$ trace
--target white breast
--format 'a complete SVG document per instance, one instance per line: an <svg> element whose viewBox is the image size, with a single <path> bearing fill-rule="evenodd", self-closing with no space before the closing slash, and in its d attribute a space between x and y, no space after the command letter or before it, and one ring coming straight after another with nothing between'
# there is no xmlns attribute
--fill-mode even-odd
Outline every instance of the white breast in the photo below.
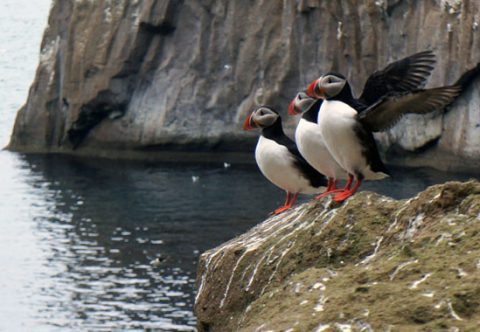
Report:
<svg viewBox="0 0 480 332"><path fill-rule="evenodd" d="M357 111L345 103L338 101L331 101L325 100L322 104L318 117L318 123L324 138L325 143L329 151L341 167L351 174L362 173L366 179L379 179L385 177L384 173L376 173L371 170L362 152L364 148L355 133L356 119Z"/></svg>
<svg viewBox="0 0 480 332"><path fill-rule="evenodd" d="M320 127L316 124L301 118L298 124L295 133L295 138L297 146L301 154L307 161L311 165L317 170L328 177L336 179L346 179L346 171L337 163L328 150L321 132Z"/></svg>
<svg viewBox="0 0 480 332"><path fill-rule="evenodd" d="M263 175L274 184L284 190L294 193L300 193L313 194L321 192L324 188L313 188L310 183L294 165L294 157L285 146L281 145L270 139L260 136L255 152L255 159Z"/></svg>

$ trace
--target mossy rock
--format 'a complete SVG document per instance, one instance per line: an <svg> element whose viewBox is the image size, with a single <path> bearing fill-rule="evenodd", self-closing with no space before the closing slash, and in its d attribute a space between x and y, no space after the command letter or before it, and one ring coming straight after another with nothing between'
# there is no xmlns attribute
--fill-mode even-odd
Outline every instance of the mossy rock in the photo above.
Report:
<svg viewBox="0 0 480 332"><path fill-rule="evenodd" d="M270 218L244 234L201 255L198 276L199 292L195 308L199 331L345 331L349 329L355 331L387 330L398 331L476 330L480 323L480 184L475 180L463 183L451 182L431 187L409 200L396 200L368 192L361 192L340 205L332 204L328 199L306 203L284 214Z"/></svg>

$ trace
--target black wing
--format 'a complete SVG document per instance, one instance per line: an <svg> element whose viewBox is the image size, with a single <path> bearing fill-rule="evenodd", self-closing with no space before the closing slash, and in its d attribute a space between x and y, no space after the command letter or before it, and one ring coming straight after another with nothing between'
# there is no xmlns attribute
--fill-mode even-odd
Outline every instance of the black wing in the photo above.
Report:
<svg viewBox="0 0 480 332"><path fill-rule="evenodd" d="M328 183L328 182L325 176L312 167L302 156L296 158L295 164L302 173L310 182L312 186L312 187L316 188L321 187L326 187Z"/></svg>
<svg viewBox="0 0 480 332"><path fill-rule="evenodd" d="M380 157L376 143L372 133L360 123L357 122L354 128L357 137L363 147L362 153L370 166L371 170L375 172L382 172L386 174L390 175L388 170L382 161Z"/></svg>
<svg viewBox="0 0 480 332"><path fill-rule="evenodd" d="M361 123L372 132L384 131L390 128L398 122L404 115L409 113L424 114L432 112L443 108L450 103L457 97L461 90L461 86L449 86L423 90L419 90L411 93L391 94L383 97L377 102L363 112L358 114L358 118Z"/></svg>
<svg viewBox="0 0 480 332"><path fill-rule="evenodd" d="M327 180L325 176L319 172L314 168L303 158L298 149L294 141L293 141L285 135L286 136L278 137L276 139L277 143L286 146L289 151L295 158L295 165L300 171L311 183L312 187L317 188L323 186L327 186Z"/></svg>
<svg viewBox="0 0 480 332"><path fill-rule="evenodd" d="M476 66L464 72L461 76L454 84L460 86L462 90L466 89L478 76L480 72L480 64L479 62Z"/></svg>
<svg viewBox="0 0 480 332"><path fill-rule="evenodd" d="M477 79L480 73L480 64L479 62L476 66L470 69L463 73L459 79L453 84L456 86L460 86L461 90L460 94L462 94L469 86L476 79ZM452 108L446 108L445 113L449 111Z"/></svg>
<svg viewBox="0 0 480 332"><path fill-rule="evenodd" d="M434 67L435 62L435 56L432 51L423 51L397 61L390 64L382 70L374 72L366 81L362 94L359 99L363 104L370 105L377 101L383 96L391 92L403 92L416 90L422 88Z"/></svg>

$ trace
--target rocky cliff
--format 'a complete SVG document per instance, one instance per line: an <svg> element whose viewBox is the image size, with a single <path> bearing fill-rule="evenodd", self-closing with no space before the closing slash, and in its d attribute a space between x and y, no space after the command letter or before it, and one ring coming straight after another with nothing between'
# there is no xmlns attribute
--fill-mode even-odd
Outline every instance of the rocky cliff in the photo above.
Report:
<svg viewBox="0 0 480 332"><path fill-rule="evenodd" d="M249 150L254 137L242 133L240 124L247 112L257 103L269 103L284 111L295 93L321 73L332 69L346 73L358 92L368 74L390 62L421 50L431 49L437 54L438 63L429 85L435 86L453 82L465 70L480 61L480 2L472 0L430 0L426 1L372 0L223 1L217 0L192 1L170 0L82 0L70 1L54 0L42 45L39 67L26 104L19 112L10 145L10 149L24 151L56 151L95 154L108 151L127 156L135 153L153 156L172 149L238 151ZM412 116L379 138L388 155L397 156L412 152L417 161L446 168L445 159L468 161L480 161L480 98L478 93L480 83L476 83L448 114L428 117ZM290 130L296 120L289 119ZM426 149L431 154L423 157Z"/></svg>
<svg viewBox="0 0 480 332"><path fill-rule="evenodd" d="M198 291L195 308L199 331L433 331L476 331L480 320L480 250L478 238L480 233L480 184L477 180L463 183L453 182L431 187L411 199L398 201L369 192L361 192L340 206L332 206L329 200L309 202L291 211L268 219L246 233L201 255L197 279Z"/></svg>

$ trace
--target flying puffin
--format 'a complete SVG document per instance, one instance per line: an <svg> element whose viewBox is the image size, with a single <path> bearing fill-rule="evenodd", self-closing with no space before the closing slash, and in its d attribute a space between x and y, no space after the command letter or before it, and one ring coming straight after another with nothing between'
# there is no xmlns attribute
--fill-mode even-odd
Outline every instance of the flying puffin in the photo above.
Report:
<svg viewBox="0 0 480 332"><path fill-rule="evenodd" d="M337 162L347 171L350 183L355 179L355 185L334 196L334 201L342 201L354 194L364 179L371 180L379 180L388 176L388 172L379 155L372 132L384 131L392 127L403 115L410 113L425 114L443 108L452 102L461 91L461 87L456 85L424 90L407 91L390 91L379 97L375 97L373 103L368 105L362 102L362 97L356 100L352 93L350 85L343 75L335 73L328 73L311 83L307 90L309 96L323 99L319 112L317 121L328 149Z"/></svg>
<svg viewBox="0 0 480 332"><path fill-rule="evenodd" d="M278 214L292 207L296 200L299 193L310 194L315 194L324 190L327 183L326 178L306 162L299 152L294 142L285 135L282 126L281 117L275 110L268 106L259 106L247 117L243 125L243 130L251 130L257 128L262 129L255 151L255 158L258 166L263 175L275 185L286 191L286 199L284 205L275 210L272 214Z"/></svg>
<svg viewBox="0 0 480 332"><path fill-rule="evenodd" d="M335 160L328 150L323 138L320 130L317 124L318 113L322 103L322 99L316 99L308 96L303 92L299 92L289 105L288 115L294 115L302 113L302 117L297 125L295 133L295 138L296 144L300 153L306 160L310 164L318 171L323 174L328 178L328 184L325 192L315 197L317 200L336 191L337 180L342 179L346 179L346 172Z"/></svg>
<svg viewBox="0 0 480 332"><path fill-rule="evenodd" d="M326 192L315 198L321 198L328 194L336 192L336 184L338 179L347 179L346 172L333 157L328 150L317 123L319 109L323 100L310 97L305 92L299 92L289 107L289 115L294 115L302 113L302 117L297 126L295 134L295 139L299 150L303 157L316 169L328 177L328 186ZM361 97L357 101L358 110L364 110L365 106L374 103L383 95L393 91L397 92L408 91L422 87L433 69L435 57L431 51L423 51L392 63L382 70L374 72L367 80ZM348 181L345 189L350 188L352 181Z"/></svg>

